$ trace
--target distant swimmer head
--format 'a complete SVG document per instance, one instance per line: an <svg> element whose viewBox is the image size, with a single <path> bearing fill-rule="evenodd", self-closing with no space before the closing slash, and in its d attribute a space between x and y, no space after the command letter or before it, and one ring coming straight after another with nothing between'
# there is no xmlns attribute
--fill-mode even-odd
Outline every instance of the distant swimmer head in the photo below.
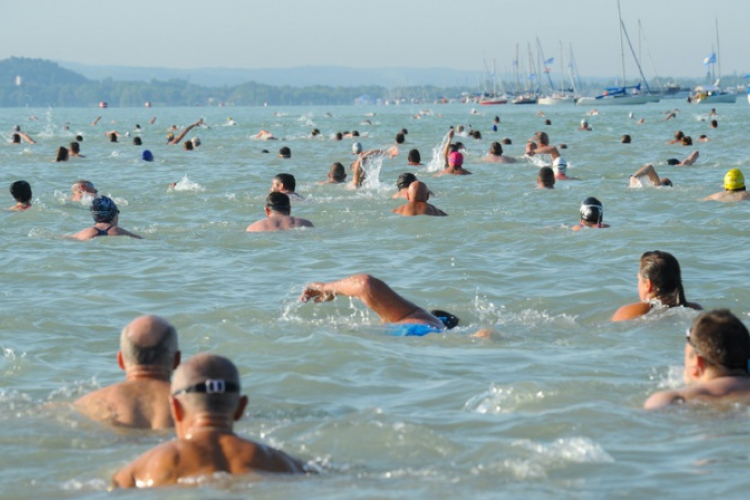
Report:
<svg viewBox="0 0 750 500"><path fill-rule="evenodd" d="M671 158L666 161L666 163L671 166L678 165L679 165L680 161L679 160L674 158Z"/></svg>
<svg viewBox="0 0 750 500"><path fill-rule="evenodd" d="M503 149L500 143L496 142L492 142L490 149L490 152L492 155L499 156L503 154Z"/></svg>
<svg viewBox="0 0 750 500"><path fill-rule="evenodd" d="M554 160L552 164L552 168L556 176L557 175L565 175L567 170L567 162L561 157L559 157Z"/></svg>
<svg viewBox="0 0 750 500"><path fill-rule="evenodd" d="M580 121L581 127L585 128L588 127L589 124L588 124L587 120L584 119Z"/></svg>
<svg viewBox="0 0 750 500"><path fill-rule="evenodd" d="M745 183L744 176L739 169L730 169L726 174L724 178L724 184L725 190L730 191L740 191L745 190Z"/></svg>
<svg viewBox="0 0 750 500"><path fill-rule="evenodd" d="M107 223L112 221L119 213L119 211L114 201L110 198L106 196L102 196L94 199L91 203L90 210L95 222L103 222Z"/></svg>
<svg viewBox="0 0 750 500"><path fill-rule="evenodd" d="M10 192L14 199L18 202L25 203L29 203L32 198L32 192L30 184L24 180L20 180L12 183L10 187Z"/></svg>
<svg viewBox="0 0 750 500"><path fill-rule="evenodd" d="M141 157L142 161L151 162L155 159L154 158L153 154L148 150L144 150L142 153Z"/></svg>
<svg viewBox="0 0 750 500"><path fill-rule="evenodd" d="M362 145L360 142L356 142L352 144L352 154L354 154L356 155L361 153L362 151Z"/></svg>
<svg viewBox="0 0 750 500"><path fill-rule="evenodd" d="M621 141L620 142L624 144L630 144L632 140L631 136L627 134L625 134L621 137Z"/></svg>
<svg viewBox="0 0 750 500"><path fill-rule="evenodd" d="M459 324L459 318L456 316L446 311L440 310L433 310L429 312L437 317L444 324L447 329L452 329Z"/></svg>
<svg viewBox="0 0 750 500"><path fill-rule="evenodd" d="M407 159L410 164L420 164L421 160L421 156L419 151L417 149L413 149L409 151Z"/></svg>
<svg viewBox="0 0 750 500"><path fill-rule="evenodd" d="M199 137L193 137L192 140L193 146L197 147L201 145L201 141Z"/></svg>
<svg viewBox="0 0 750 500"><path fill-rule="evenodd" d="M291 158L291 151L289 147L285 146L281 148L280 148L278 156L282 158L287 159Z"/></svg>
<svg viewBox="0 0 750 500"><path fill-rule="evenodd" d="M450 166L457 168L461 168L464 160L463 156L459 151L454 151L448 155L448 161Z"/></svg>
<svg viewBox="0 0 750 500"><path fill-rule="evenodd" d="M397 180L397 186L399 190L408 188L410 184L417 180L417 177L412 173L408 172L400 174Z"/></svg>
<svg viewBox="0 0 750 500"><path fill-rule="evenodd" d="M594 197L587 197L582 203L580 207L580 214L581 220L590 223L601 224L603 217L603 206L601 202Z"/></svg>

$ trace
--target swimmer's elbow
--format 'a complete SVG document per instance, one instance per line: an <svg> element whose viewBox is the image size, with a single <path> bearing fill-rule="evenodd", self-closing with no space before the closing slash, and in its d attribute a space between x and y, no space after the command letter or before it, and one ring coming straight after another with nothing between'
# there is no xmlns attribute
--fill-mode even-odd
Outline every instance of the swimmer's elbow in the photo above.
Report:
<svg viewBox="0 0 750 500"><path fill-rule="evenodd" d="M643 408L647 410L655 410L667 407L675 404L679 404L685 401L683 397L679 393L672 391L665 391L656 393L649 397L644 404Z"/></svg>

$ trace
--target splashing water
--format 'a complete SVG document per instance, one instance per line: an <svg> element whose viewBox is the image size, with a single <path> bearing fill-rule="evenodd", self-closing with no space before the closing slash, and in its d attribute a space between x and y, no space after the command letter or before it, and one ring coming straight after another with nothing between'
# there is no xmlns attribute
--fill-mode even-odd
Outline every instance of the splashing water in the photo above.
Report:
<svg viewBox="0 0 750 500"><path fill-rule="evenodd" d="M197 183L190 180L187 175L183 175L185 176L174 186L174 191L191 191L198 192L205 191L205 188L201 185Z"/></svg>
<svg viewBox="0 0 750 500"><path fill-rule="evenodd" d="M365 177L361 187L361 189L379 191L383 189L383 186L379 178L380 172L382 168L383 160L385 155L379 154L369 156L364 160L362 162L361 166L365 173Z"/></svg>
<svg viewBox="0 0 750 500"><path fill-rule="evenodd" d="M432 149L433 155L426 169L427 172L435 172L439 171L443 169L445 165L443 155L445 148L449 141L449 131L443 138L438 146Z"/></svg>

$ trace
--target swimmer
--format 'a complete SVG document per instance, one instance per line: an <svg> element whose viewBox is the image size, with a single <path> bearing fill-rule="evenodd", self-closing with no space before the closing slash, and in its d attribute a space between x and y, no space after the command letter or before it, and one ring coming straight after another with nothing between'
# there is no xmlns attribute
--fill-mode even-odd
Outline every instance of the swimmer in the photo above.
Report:
<svg viewBox="0 0 750 500"><path fill-rule="evenodd" d="M557 173L556 171L556 178L559 180L565 180L569 179L565 175L565 171L567 167L567 162L560 156L559 152L555 146L549 144L549 135L545 132L536 132L534 136L535 141L533 140L527 144L526 155L533 156L537 154L549 154L554 168L556 164L561 167Z"/></svg>
<svg viewBox="0 0 750 500"><path fill-rule="evenodd" d="M455 327L458 323L458 318L443 311L428 311L417 306L399 295L384 282L370 275L364 274L357 274L341 280L328 283L316 282L308 284L303 291L299 300L306 303L312 299L315 303L331 301L338 295L358 298L380 317L381 322L396 325L404 325L403 336L415 335L419 336L432 332L438 332Z"/></svg>
<svg viewBox="0 0 750 500"><path fill-rule="evenodd" d="M672 181L667 178L660 178L654 168L651 164L647 164L630 176L629 187L634 188L644 187L644 181L647 180L649 184L659 187L660 186L672 187L673 185Z"/></svg>
<svg viewBox="0 0 750 500"><path fill-rule="evenodd" d="M150 150L144 150L141 155L141 160L143 161L150 162L154 161L154 157Z"/></svg>
<svg viewBox="0 0 750 500"><path fill-rule="evenodd" d="M667 145L670 145L680 143L685 136L683 132L679 130L674 133L673 138L672 140L666 142Z"/></svg>
<svg viewBox="0 0 750 500"><path fill-rule="evenodd" d="M76 141L74 141L69 144L69 156L76 157L84 158L85 156L80 154L80 144Z"/></svg>
<svg viewBox="0 0 750 500"><path fill-rule="evenodd" d="M626 134L624 134L621 138L620 142L623 144L630 144L632 140L630 135Z"/></svg>
<svg viewBox="0 0 750 500"><path fill-rule="evenodd" d="M323 181L319 181L318 184L340 184L346 181L347 174L344 166L340 162L336 162L332 164L332 165L327 175L329 180Z"/></svg>
<svg viewBox="0 0 750 500"><path fill-rule="evenodd" d="M687 307L698 310L703 308L698 304L687 301L682 283L680 265L676 258L670 253L656 250L647 252L641 255L638 275L638 292L640 301L620 307L612 317L612 321L624 321L643 316L655 309L679 307Z"/></svg>
<svg viewBox="0 0 750 500"><path fill-rule="evenodd" d="M580 215L580 223L572 227L572 230L579 231L584 228L609 228L609 224L603 224L603 205L599 200L593 197L589 197L584 200L579 209Z"/></svg>
<svg viewBox="0 0 750 500"><path fill-rule="evenodd" d="M537 189L554 189L555 181L555 175L553 169L550 167L545 166L540 169L537 176Z"/></svg>
<svg viewBox="0 0 750 500"><path fill-rule="evenodd" d="M170 428L174 426L168 403L170 385L169 381L173 371L180 363L180 355L176 330L169 322L157 316L148 315L139 317L129 323L122 331L120 337L120 348L117 354L118 365L125 373L125 380L103 388L86 395L75 401L74 406L78 411L95 420L117 426L141 429L159 429Z"/></svg>
<svg viewBox="0 0 750 500"><path fill-rule="evenodd" d="M665 121L667 121L671 119L676 117L679 112L679 108L674 110L670 112L666 112L668 113L665 119Z"/></svg>
<svg viewBox="0 0 750 500"><path fill-rule="evenodd" d="M552 163L552 168L554 173L557 180L580 180L575 177L567 176L567 164L563 157L559 157L554 159Z"/></svg>
<svg viewBox="0 0 750 500"><path fill-rule="evenodd" d="M83 198L87 198L88 204L98 195L98 191L95 188L92 182L87 180L77 180L71 187L71 194L72 192L71 201L74 202L80 202Z"/></svg>
<svg viewBox="0 0 750 500"><path fill-rule="evenodd" d="M286 159L290 159L291 157L291 151L289 147L285 146L281 148L280 149L278 155L279 158Z"/></svg>
<svg viewBox="0 0 750 500"><path fill-rule="evenodd" d="M739 169L731 169L726 174L724 178L724 184L725 190L721 192L715 193L703 199L703 201L714 201L727 202L742 201L750 199L750 195L746 190L744 176Z"/></svg>
<svg viewBox="0 0 750 500"><path fill-rule="evenodd" d="M195 127L203 124L203 119L201 118L194 123L189 125L176 137L171 134L168 135L168 139L167 144L170 145L174 145L179 144L186 135Z"/></svg>
<svg viewBox="0 0 750 500"><path fill-rule="evenodd" d="M34 144L37 142L25 133L21 131L19 126L14 127L14 132L12 136L12 144L21 144L22 140L30 144Z"/></svg>
<svg viewBox="0 0 750 500"><path fill-rule="evenodd" d="M407 203L393 210L393 212L403 216L415 216L419 215L436 216L447 216L447 214L433 205L428 203L429 195L429 191L426 184L414 179L409 185L407 189Z"/></svg>
<svg viewBox="0 0 750 500"><path fill-rule="evenodd" d="M693 145L693 142L691 137L689 136L685 136L680 140L680 144L684 146L689 146Z"/></svg>
<svg viewBox="0 0 750 500"><path fill-rule="evenodd" d="M24 180L20 180L12 183L10 187L10 193L16 202L17 203L9 208L10 211L25 211L32 207L31 201L33 197L30 184Z"/></svg>
<svg viewBox="0 0 750 500"><path fill-rule="evenodd" d="M270 190L270 192L278 192L283 193L292 198L301 200L304 198L295 192L296 184L296 179L292 174L286 173L281 173L274 176Z"/></svg>
<svg viewBox="0 0 750 500"><path fill-rule="evenodd" d="M229 474L248 474L261 472L282 473L305 473L303 463L281 451L265 445L241 438L233 432L233 424L243 416L248 402L247 396L241 396L241 385L239 373L236 367L229 359L211 354L198 354L179 366L176 370L171 384L168 402L175 424L176 439L159 445L139 457L133 462L115 473L112 479L112 486L120 488L145 487L157 487L178 484L184 479L194 477L204 477L221 472Z"/></svg>
<svg viewBox="0 0 750 500"><path fill-rule="evenodd" d="M106 132L103 134L108 137L110 142L114 143L118 142L118 140L121 134L115 130L110 131Z"/></svg>
<svg viewBox="0 0 750 500"><path fill-rule="evenodd" d="M504 155L502 145L498 142L493 142L490 147L489 154L483 157L483 161L491 163L516 163L516 159L512 157Z"/></svg>
<svg viewBox="0 0 750 500"><path fill-rule="evenodd" d="M142 144L142 140L140 136L135 136L133 139L132 144L136 146L141 146Z"/></svg>
<svg viewBox="0 0 750 500"><path fill-rule="evenodd" d="M698 141L703 142L709 142L710 140L707 135L703 134L702 134L698 136Z"/></svg>
<svg viewBox="0 0 750 500"><path fill-rule="evenodd" d="M413 149L409 151L407 158L407 164L410 166L422 166L420 153L418 149Z"/></svg>
<svg viewBox="0 0 750 500"><path fill-rule="evenodd" d="M94 199L91 203L90 210L95 223L93 226L72 235L65 235L66 238L83 241L102 236L127 236L137 239L142 239L142 237L123 229L118 226L119 218L119 211L115 203L108 197L102 196Z"/></svg>
<svg viewBox="0 0 750 500"><path fill-rule="evenodd" d="M417 177L413 174L408 172L400 174L398 178L396 183L398 190L392 197L394 199L402 198L406 199L408 194L408 188L411 183L417 181Z"/></svg>
<svg viewBox="0 0 750 500"><path fill-rule="evenodd" d="M444 163L446 168L434 175L436 176L449 175L470 175L473 174L463 168L464 156L459 151L459 143L453 144L450 142L455 135L455 131L451 129L448 134L448 140L443 151L443 155ZM459 125L459 129L463 128Z"/></svg>
<svg viewBox="0 0 750 500"><path fill-rule="evenodd" d="M681 161L673 158L667 160L667 164L671 166L692 166L697 160L699 156L699 151L695 150L687 157Z"/></svg>
<svg viewBox="0 0 750 500"><path fill-rule="evenodd" d="M719 128L718 127L718 122L716 119L712 119L710 123L710 128L715 129Z"/></svg>
<svg viewBox="0 0 750 500"><path fill-rule="evenodd" d="M60 146L57 151L56 153L56 157L54 161L55 162L65 162L69 160L69 150L63 146Z"/></svg>
<svg viewBox="0 0 750 500"><path fill-rule="evenodd" d="M750 400L750 376L748 372L748 359L750 355L750 336L746 327L738 318L727 309L716 309L697 316L686 333L686 344L684 350L684 370L683 374L685 386L679 389L660 391L649 397L644 404L644 409L656 409L689 402L716 403L723 402L735 403L739 402L746 403Z"/></svg>
<svg viewBox="0 0 750 500"><path fill-rule="evenodd" d="M278 140L272 133L266 130L262 129L254 136L253 137L254 139L263 140Z"/></svg>
<svg viewBox="0 0 750 500"><path fill-rule="evenodd" d="M577 130L580 131L592 131L592 129L587 121L588 120L583 119L585 120L581 120L580 125Z"/></svg>
<svg viewBox="0 0 750 500"><path fill-rule="evenodd" d="M252 224L247 227L246 232L267 232L285 230L306 227L314 227L312 223L308 220L291 216L291 205L289 196L281 192L272 192L267 196L265 207L266 218Z"/></svg>
<svg viewBox="0 0 750 500"><path fill-rule="evenodd" d="M405 134L402 132L400 132L396 134L395 138L396 144L403 144L405 141Z"/></svg>
<svg viewBox="0 0 750 500"><path fill-rule="evenodd" d="M97 116L91 123L90 125L92 126L96 126L98 124L102 117L101 116Z"/></svg>

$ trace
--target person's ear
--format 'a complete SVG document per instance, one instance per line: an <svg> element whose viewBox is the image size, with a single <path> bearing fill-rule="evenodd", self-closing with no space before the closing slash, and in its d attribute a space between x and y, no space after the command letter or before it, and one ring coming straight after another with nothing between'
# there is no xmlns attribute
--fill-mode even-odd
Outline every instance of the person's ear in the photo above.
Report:
<svg viewBox="0 0 750 500"><path fill-rule="evenodd" d="M237 408L233 416L234 420L237 421L243 416L246 407L248 403L248 397L246 396L242 396L239 401L238 404Z"/></svg>
<svg viewBox="0 0 750 500"><path fill-rule="evenodd" d="M178 399L172 396L169 396L169 400L170 408L172 415L173 419L176 423L180 422L184 419L185 413L184 409L182 405Z"/></svg>
<svg viewBox="0 0 750 500"><path fill-rule="evenodd" d="M265 209L266 217L270 217L271 213L271 210L267 207L265 207Z"/></svg>
<svg viewBox="0 0 750 500"><path fill-rule="evenodd" d="M125 366L123 356L122 351L118 351L117 358L118 363L119 367L123 370L125 370Z"/></svg>

